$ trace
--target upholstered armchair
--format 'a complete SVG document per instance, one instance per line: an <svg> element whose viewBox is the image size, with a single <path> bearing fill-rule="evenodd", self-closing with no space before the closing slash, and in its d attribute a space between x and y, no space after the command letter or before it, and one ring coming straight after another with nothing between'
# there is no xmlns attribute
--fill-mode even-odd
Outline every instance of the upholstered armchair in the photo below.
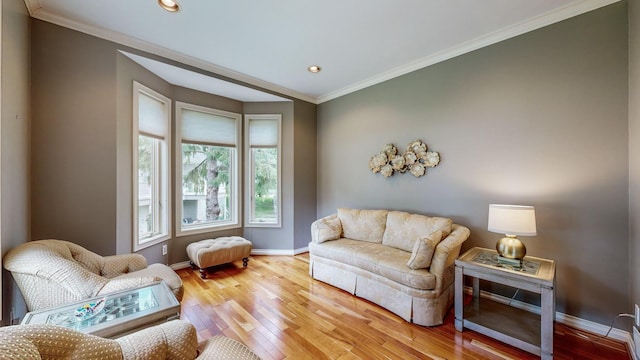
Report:
<svg viewBox="0 0 640 360"><path fill-rule="evenodd" d="M102 338L55 325L19 325L0 327L0 358L28 360L33 359L53 359L57 360L72 359L95 360L161 359L184 360L199 359L204 360L213 359L260 360L247 346L232 339L222 336L216 336L198 345L195 328L190 323L180 320L174 320L129 334L114 340Z"/></svg>
<svg viewBox="0 0 640 360"><path fill-rule="evenodd" d="M3 259L3 265L13 276L24 298L29 311L35 311L144 285L160 280L164 280L180 302L183 294L182 280L170 267L163 264L148 264L145 258L138 254L126 254L103 257L71 242L59 240L38 240L25 243L9 251Z"/></svg>

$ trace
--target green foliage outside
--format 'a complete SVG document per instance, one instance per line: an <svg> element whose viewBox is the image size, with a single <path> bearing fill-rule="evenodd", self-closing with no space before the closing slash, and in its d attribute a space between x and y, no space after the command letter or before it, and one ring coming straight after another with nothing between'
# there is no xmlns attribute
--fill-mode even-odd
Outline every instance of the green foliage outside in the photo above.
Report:
<svg viewBox="0 0 640 360"><path fill-rule="evenodd" d="M233 157L234 148L193 144L182 144L183 158L183 184L196 194L205 194L207 203L206 221L225 220L228 214L221 213L219 194L219 189L223 185L229 190L230 172L230 161ZM275 218L277 213L276 200L278 181L278 156L277 149L271 148L252 149L256 171L255 176L255 219L266 219ZM233 204L226 203L227 208Z"/></svg>
<svg viewBox="0 0 640 360"><path fill-rule="evenodd" d="M277 215L276 201L278 181L278 156L277 149L273 148L258 148L252 150L254 159L255 171L255 202L254 217L257 219L274 219Z"/></svg>

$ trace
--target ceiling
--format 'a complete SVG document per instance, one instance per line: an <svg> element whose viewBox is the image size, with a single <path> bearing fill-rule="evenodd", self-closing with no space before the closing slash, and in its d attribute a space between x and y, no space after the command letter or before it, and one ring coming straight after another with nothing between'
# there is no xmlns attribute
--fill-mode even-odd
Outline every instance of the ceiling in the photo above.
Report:
<svg viewBox="0 0 640 360"><path fill-rule="evenodd" d="M601 7L619 0L321 0L178 0L182 11L170 13L160 8L155 0L24 0L32 17L67 27L129 46L268 90L315 103L321 103L450 58ZM311 65L319 65L323 70L314 75L306 69ZM198 83L207 83L206 79L200 78ZM211 91L224 92L224 87ZM177 78L190 79L183 74Z"/></svg>

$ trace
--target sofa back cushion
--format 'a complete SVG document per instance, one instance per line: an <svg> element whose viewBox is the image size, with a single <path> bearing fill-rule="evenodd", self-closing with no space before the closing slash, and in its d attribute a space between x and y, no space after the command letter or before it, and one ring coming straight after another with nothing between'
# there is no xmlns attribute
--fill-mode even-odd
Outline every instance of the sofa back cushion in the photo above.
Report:
<svg viewBox="0 0 640 360"><path fill-rule="evenodd" d="M342 226L342 237L357 240L378 243L382 242L387 220L387 210L362 210L356 209L338 208L337 214Z"/></svg>
<svg viewBox="0 0 640 360"><path fill-rule="evenodd" d="M387 216L386 229L383 236L382 244L388 246L400 249L405 251L412 252L416 241L419 239L425 238L437 230L442 230L442 239L446 238L452 231L452 220L447 218L437 217L429 217L424 215L414 214L398 211L389 211Z"/></svg>

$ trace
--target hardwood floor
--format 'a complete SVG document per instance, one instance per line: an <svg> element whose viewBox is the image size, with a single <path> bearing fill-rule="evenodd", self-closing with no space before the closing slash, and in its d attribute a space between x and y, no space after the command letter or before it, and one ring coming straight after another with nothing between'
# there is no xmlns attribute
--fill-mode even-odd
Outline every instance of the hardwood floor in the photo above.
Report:
<svg viewBox="0 0 640 360"><path fill-rule="evenodd" d="M181 318L195 324L200 341L220 333L243 342L264 360L279 359L539 359L539 357L468 330L461 333L454 330L452 310L448 315L443 326L425 327L411 324L382 308L324 283L311 279L308 274L308 255L297 256L252 256L248 268L243 269L241 261L209 269L208 279L201 279L198 272L187 269L177 270L185 285ZM608 339L600 339L594 335L556 323L554 341L554 359L630 359L626 344Z"/></svg>

